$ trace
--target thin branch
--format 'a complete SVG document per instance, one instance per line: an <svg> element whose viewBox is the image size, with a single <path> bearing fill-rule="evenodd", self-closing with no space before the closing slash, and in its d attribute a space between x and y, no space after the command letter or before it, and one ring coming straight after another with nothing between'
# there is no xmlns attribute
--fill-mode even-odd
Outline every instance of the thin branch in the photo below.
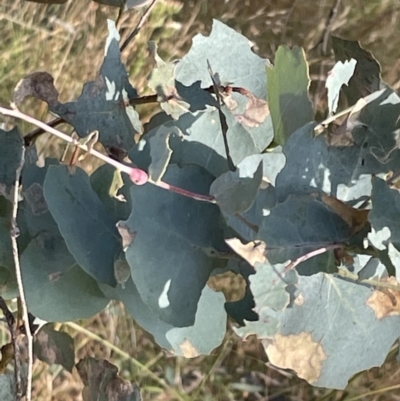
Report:
<svg viewBox="0 0 400 401"><path fill-rule="evenodd" d="M329 12L323 33L320 41L321 45L321 55L326 57L328 52L328 43L337 15L339 11L341 0L336 0L335 4L332 7ZM324 71L326 66L327 66L329 62L326 58L322 60L319 69L318 79L317 87L315 91L314 99L314 104L317 105L321 96L321 88L325 82L324 75Z"/></svg>
<svg viewBox="0 0 400 401"><path fill-rule="evenodd" d="M39 127L24 136L25 147L27 147L31 145L33 141L37 139L41 135L48 131L44 129ZM134 98L129 100L129 104L133 106L142 104L157 103L157 95L148 95L143 97ZM59 125L63 123L69 123L62 118L59 117L54 119L47 123L47 125L54 128Z"/></svg>
<svg viewBox="0 0 400 401"><path fill-rule="evenodd" d="M24 136L24 142L26 147L30 146L32 143L34 141L41 135L46 132L46 131L41 128L37 128ZM61 118L57 118L47 123L47 125L54 128L55 127L65 122L65 120Z"/></svg>
<svg viewBox="0 0 400 401"><path fill-rule="evenodd" d="M156 103L158 98L158 95L156 94L152 95L149 95L131 99L129 100L129 104L133 106L135 105L152 103Z"/></svg>
<svg viewBox="0 0 400 401"><path fill-rule="evenodd" d="M298 0L294 0L292 5L288 13L284 23L284 27L283 31L281 35L280 43L285 43L287 30L288 24L290 19L297 4Z"/></svg>
<svg viewBox="0 0 400 401"><path fill-rule="evenodd" d="M26 396L26 401L31 401L32 383L33 357L33 339L30 328L28 312L25 295L22 279L17 240L18 232L17 223L16 223L18 208L19 180L24 162L25 151L25 147L22 148L21 156L18 167L16 171L16 177L12 194L12 205L13 203L10 235L11 239L12 249L19 294L22 310L22 318L25 330L25 334L27 339L28 355L27 383Z"/></svg>
<svg viewBox="0 0 400 401"><path fill-rule="evenodd" d="M21 400L22 396L21 380L20 369L20 355L19 348L17 342L17 326L13 315L8 308L6 303L2 297L0 297L0 308L3 312L10 332L11 338L11 342L13 346L14 352L14 371L16 390L16 399L17 401Z"/></svg>
<svg viewBox="0 0 400 401"><path fill-rule="evenodd" d="M326 22L325 27L322 38L322 55L326 55L327 54L328 42L334 24L339 11L341 0L336 0L334 5L331 8Z"/></svg>
<svg viewBox="0 0 400 401"><path fill-rule="evenodd" d="M161 181L157 182L153 182L153 181L149 179L149 183L150 182L162 188L181 195L200 201L205 201L211 203L216 203L216 201L213 196L207 195L197 194L192 192Z"/></svg>
<svg viewBox="0 0 400 401"><path fill-rule="evenodd" d="M36 126L44 131L56 136L66 142L76 146L84 150L90 154L128 174L132 173L131 172L131 168L99 152L94 149L91 149L77 140L46 124L40 121L21 112L17 109L9 109L0 107L0 114L7 115L16 118L21 119Z"/></svg>
<svg viewBox="0 0 400 401"><path fill-rule="evenodd" d="M145 104L156 103L158 102L158 97L157 93L152 95L148 95L135 98L129 100L129 104L132 106ZM49 131L39 127L24 136L25 147L27 147L42 134ZM244 88L225 86L221 86L220 89L225 92L237 92L245 96L250 92ZM49 126L54 128L59 125L68 122L62 118L58 117L45 124ZM214 89L213 86L208 88L204 88L205 92L214 93Z"/></svg>
<svg viewBox="0 0 400 401"><path fill-rule="evenodd" d="M215 203L215 199L211 196L199 194L183 189L171 185L162 181L154 181L147 177L147 173L140 169L122 163L112 158L97 151L91 147L81 143L77 140L36 119L25 114L16 109L9 109L0 107L0 114L20 119L35 125L43 130L56 136L66 142L76 146L82 149L93 156L111 165L117 169L129 175L132 181L138 185L142 185L148 182L159 187L197 200Z"/></svg>
<svg viewBox="0 0 400 401"><path fill-rule="evenodd" d="M285 271L287 271L294 268L301 263L311 258L324 253L330 250L339 249L339 248L343 248L343 244L334 244L310 252L296 259L292 262L287 265L285 269Z"/></svg>
<svg viewBox="0 0 400 401"><path fill-rule="evenodd" d="M344 246L341 244L333 244L310 252L306 254L301 256L288 264L281 273L278 274L278 278L283 279L287 272L293 269L298 265L303 262L311 258L324 253L330 250L339 249L337 248L341 248Z"/></svg>
<svg viewBox="0 0 400 401"><path fill-rule="evenodd" d="M357 104L354 105L346 109L341 111L334 115L330 116L323 121L314 127L314 132L317 132L324 128L337 119L347 114L352 112L355 108Z"/></svg>
<svg viewBox="0 0 400 401"><path fill-rule="evenodd" d="M153 0L145 12L140 19L137 25L133 31L124 42L121 46L120 48L120 52L123 52L129 44L139 32L142 27L150 14L157 1L158 0Z"/></svg>
<svg viewBox="0 0 400 401"><path fill-rule="evenodd" d="M398 292L400 292L400 287L396 285L388 283L388 282L371 279L362 279L357 275L359 274L352 273L344 269L339 269L339 271L334 274L338 277L342 277L344 279L349 280L353 282L363 284L368 286L375 287L378 289L383 290L392 290Z"/></svg>

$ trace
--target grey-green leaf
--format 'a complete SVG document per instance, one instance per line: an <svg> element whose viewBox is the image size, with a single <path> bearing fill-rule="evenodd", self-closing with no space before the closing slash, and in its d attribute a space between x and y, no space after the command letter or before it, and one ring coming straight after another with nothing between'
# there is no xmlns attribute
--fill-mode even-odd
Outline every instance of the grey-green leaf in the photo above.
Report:
<svg viewBox="0 0 400 401"><path fill-rule="evenodd" d="M131 269L131 276L145 304L163 320L177 327L189 326L193 324L199 298L209 276L214 267L215 259L212 252L222 252L228 250L224 242L219 209L216 205L198 201L149 184L139 187L131 186L132 214L124 224L130 233L134 234L134 239L126 251L126 257ZM164 181L186 190L195 190L201 194L207 194L213 178L203 169L193 166L182 169L171 165L165 174Z"/></svg>
<svg viewBox="0 0 400 401"><path fill-rule="evenodd" d="M108 297L122 301L131 315L140 326L153 335L156 342L162 347L177 356L183 356L190 358L203 354L208 355L217 347L221 344L225 335L227 317L223 307L225 299L222 293L217 293L213 291L207 286L203 288L199 301L194 323L187 327L176 327L160 319L142 300L133 282L129 279L123 289L120 285L114 289L101 284L101 288Z"/></svg>
<svg viewBox="0 0 400 401"><path fill-rule="evenodd" d="M99 141L109 150L117 149L126 153L134 144L134 135L142 129L138 114L129 104L129 100L134 98L138 95L129 82L128 75L120 59L119 40L119 34L113 21L108 21L109 34L105 48L106 55L97 80L85 84L79 98L75 101L57 105L51 109L74 127L79 137L84 138L94 131L99 131Z"/></svg>
<svg viewBox="0 0 400 401"><path fill-rule="evenodd" d="M392 317L390 306L387 310L385 306L391 304L390 297L378 289L374 290L362 285L322 273L307 277L299 277L295 301L291 307L280 313L279 320L279 330L272 341L265 345L270 362L279 367L291 369L314 386L339 389L344 389L352 376L359 372L382 364L394 342L397 340L400 327L400 318L396 312Z"/></svg>
<svg viewBox="0 0 400 401"><path fill-rule="evenodd" d="M230 171L223 174L216 179L211 186L210 193L216 199L217 203L225 213L234 214L247 211L252 206L262 180L263 170L263 166L258 157L249 156L245 159L237 166L237 170L233 172Z"/></svg>
<svg viewBox="0 0 400 401"><path fill-rule="evenodd" d="M213 85L207 68L207 60L208 60L214 72L218 74L223 85L231 85L245 88L259 98L266 99L266 84L265 61L252 52L248 40L231 28L214 19L212 30L209 37L205 37L199 34L193 38L193 42L191 50L185 55L177 65L176 74L176 79L188 87L197 81L201 81L202 89ZM220 58L223 53L224 57Z"/></svg>
<svg viewBox="0 0 400 401"><path fill-rule="evenodd" d="M44 194L49 210L56 221L68 248L77 262L84 270L98 281L112 285L116 285L114 274L114 261L122 246L119 234L115 225L116 221L92 189L87 174L79 168L73 168L69 170L67 166L50 166L44 184Z"/></svg>
<svg viewBox="0 0 400 401"><path fill-rule="evenodd" d="M321 201L309 195L291 195L285 202L278 204L272 208L267 216L263 218L258 234L258 238L266 242L268 250L268 260L272 263L282 262L296 259L300 256L317 249L331 245L344 242L350 237L351 233L350 228L342 218Z"/></svg>
<svg viewBox="0 0 400 401"><path fill-rule="evenodd" d="M48 239L44 236L39 236L28 245L21 257L21 269L27 302L30 312L41 319L52 322L68 321L90 317L106 307L108 300L99 289L95 280L81 269L75 262L62 240L57 240L53 238Z"/></svg>
<svg viewBox="0 0 400 401"><path fill-rule="evenodd" d="M268 82L268 100L275 134L274 139L277 144L283 145L294 131L313 120L314 116L314 111L308 93L310 81L307 62L306 62L304 50L298 47L291 49L286 46L280 46L275 55L274 66L267 68Z"/></svg>

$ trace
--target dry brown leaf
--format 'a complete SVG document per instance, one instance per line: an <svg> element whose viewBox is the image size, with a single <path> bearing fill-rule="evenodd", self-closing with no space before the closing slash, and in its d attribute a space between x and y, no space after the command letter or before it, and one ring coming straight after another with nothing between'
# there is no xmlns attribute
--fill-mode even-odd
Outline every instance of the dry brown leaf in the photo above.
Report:
<svg viewBox="0 0 400 401"><path fill-rule="evenodd" d="M136 232L130 232L128 226L122 222L118 222L116 226L122 239L122 246L124 251L129 247L134 240L136 236Z"/></svg>
<svg viewBox="0 0 400 401"><path fill-rule="evenodd" d="M51 109L59 104L58 98L59 94L54 85L54 79L49 73L45 72L36 72L27 76L19 81L14 91L13 96L13 103L17 106L21 104L26 98L31 96L41 100L47 103Z"/></svg>
<svg viewBox="0 0 400 401"><path fill-rule="evenodd" d="M326 141L328 146L336 146L341 147L350 146L354 146L354 139L350 127L348 127L348 121L346 118L340 125L332 124L328 127L328 133L327 131Z"/></svg>
<svg viewBox="0 0 400 401"><path fill-rule="evenodd" d="M14 347L12 343L11 342L2 346L0 350L1 351L0 366L0 374L4 374L5 371L8 366L9 363L13 361L14 355Z"/></svg>
<svg viewBox="0 0 400 401"><path fill-rule="evenodd" d="M261 241L254 242L250 242L247 244L243 244L240 240L235 238L224 240L231 248L231 249L248 262L252 266L254 267L255 263L266 263L267 259L265 255L266 253L266 246L265 242Z"/></svg>
<svg viewBox="0 0 400 401"><path fill-rule="evenodd" d="M377 319L382 319L388 316L400 316L400 286L398 282L395 277L389 277L381 280L382 282L390 284L399 288L398 292L394 289L388 288L379 288L375 289L371 295L367 300L366 305L370 307L374 312Z"/></svg>
<svg viewBox="0 0 400 401"><path fill-rule="evenodd" d="M327 205L341 217L348 225L351 229L353 234L359 232L368 222L368 218L369 210L360 210L356 209L333 197L322 193L321 200Z"/></svg>

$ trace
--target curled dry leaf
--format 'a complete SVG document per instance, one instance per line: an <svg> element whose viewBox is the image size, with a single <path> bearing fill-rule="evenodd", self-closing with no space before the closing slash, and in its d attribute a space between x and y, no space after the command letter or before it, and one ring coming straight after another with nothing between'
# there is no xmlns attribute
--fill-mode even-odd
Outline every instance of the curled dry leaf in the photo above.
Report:
<svg viewBox="0 0 400 401"><path fill-rule="evenodd" d="M115 277L118 283L119 284L120 284L123 289L125 288L125 284L131 276L130 269L129 265L125 259L117 259L114 263L114 271Z"/></svg>
<svg viewBox="0 0 400 401"><path fill-rule="evenodd" d="M348 225L351 229L353 234L358 233L368 222L369 210L359 210L354 208L339 200L334 197L324 194L321 195L322 201L338 214Z"/></svg>
<svg viewBox="0 0 400 401"><path fill-rule="evenodd" d="M6 370L8 366L12 361L14 357L14 347L12 343L11 342L2 346L0 349L1 356L0 361L0 375L3 375Z"/></svg>
<svg viewBox="0 0 400 401"><path fill-rule="evenodd" d="M377 319L382 319L389 316L400 316L400 285L399 284L395 277L389 277L381 280L383 283L387 283L395 287L398 287L399 289L397 290L390 288L379 288L375 289L371 295L367 300L366 305L370 307L374 312Z"/></svg>
<svg viewBox="0 0 400 401"><path fill-rule="evenodd" d="M264 241L251 242L244 244L237 238L233 238L225 240L229 247L245 260L252 266L254 267L255 263L266 263L267 261L265 256L266 252L266 245Z"/></svg>
<svg viewBox="0 0 400 401"><path fill-rule="evenodd" d="M19 81L14 91L13 96L13 103L17 106L21 104L26 98L31 96L41 100L47 103L51 109L59 104L58 98L59 94L54 85L54 79L49 73L45 72L36 72L27 76Z"/></svg>
<svg viewBox="0 0 400 401"><path fill-rule="evenodd" d="M328 128L327 136L326 138L328 146L355 146L354 138L353 137L352 132L355 128L365 125L359 121L359 117L362 110L368 103L365 98L360 98L357 102L353 107L350 112L343 120L339 125L335 124L331 124Z"/></svg>
<svg viewBox="0 0 400 401"><path fill-rule="evenodd" d="M76 367L83 383L84 387L82 394L83 401L109 400L118 401L141 401L140 389L135 384L125 381L119 377L117 367L106 360L101 360L89 357L79 360Z"/></svg>
<svg viewBox="0 0 400 401"><path fill-rule="evenodd" d="M118 194L118 191L123 187L124 183L121 175L121 171L119 170L115 170L113 174L113 179L110 186L109 191L109 196L118 200L121 202L126 202L125 198L122 194Z"/></svg>
<svg viewBox="0 0 400 401"><path fill-rule="evenodd" d="M250 93L245 94L249 99L248 103L247 101L245 112L243 114L234 116L240 123L249 127L257 127L263 123L270 113L269 109L268 102L262 99L256 97Z"/></svg>
<svg viewBox="0 0 400 401"><path fill-rule="evenodd" d="M120 221L121 222L118 222L116 226L121 236L122 240L122 246L124 251L132 244L136 236L136 232L131 232L128 227L124 222Z"/></svg>

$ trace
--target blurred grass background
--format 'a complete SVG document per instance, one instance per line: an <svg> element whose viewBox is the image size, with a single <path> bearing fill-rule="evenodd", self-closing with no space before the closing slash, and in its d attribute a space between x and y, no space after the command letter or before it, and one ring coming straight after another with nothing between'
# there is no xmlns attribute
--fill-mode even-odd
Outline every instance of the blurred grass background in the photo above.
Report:
<svg viewBox="0 0 400 401"><path fill-rule="evenodd" d="M192 38L196 33L208 34L213 18L218 19L240 32L253 42L255 51L261 56L272 60L279 44L300 45L306 49L312 81L311 92L316 108L324 109L324 81L327 72L334 64L327 37L331 33L346 39L360 40L363 46L372 52L381 63L383 79L396 89L400 88L400 48L397 43L400 31L399 19L400 3L396 0L323 0L316 2L309 0L159 0L141 32L122 54L133 85L142 94L148 94L146 79L153 64L147 50L147 40L154 40L158 43L160 56L167 60L179 58L190 48ZM243 342L229 331L223 344L210 356L189 360L167 357L149 335L136 326L120 304L113 302L103 312L90 319L74 324L57 325L74 337L77 357L90 356L108 359L119 367L123 377L135 382L142 388L144 400L202 400L207 401L252 400L319 400L346 401L365 400L400 400L400 369L393 352L383 367L374 369L356 376L345 391L332 391L314 388L290 373L269 365L260 343L253 339ZM117 19L117 10L87 0L71 1L64 5L43 5L20 0L2 0L0 7L0 105L8 106L15 84L28 73L42 70L52 74L62 101L70 101L79 96L84 82L95 79L103 59L107 18ZM35 360L34 369L34 400L81 401L82 384L76 372L70 374L57 366L48 366ZM52 119L45 104L38 101L27 101L23 107L24 111L42 120L48 121ZM129 11L123 15L120 26L122 42L137 24L141 11ZM61 145L44 134L38 144L44 155L61 156ZM238 295L240 283L233 277L228 275L219 285L229 297ZM140 106L138 110L145 122L151 115L152 107ZM6 341L7 328L0 324L0 345ZM19 123L22 133L28 133L34 127ZM85 166L89 173L94 164L89 161ZM69 126L59 126L67 132L71 132Z"/></svg>

